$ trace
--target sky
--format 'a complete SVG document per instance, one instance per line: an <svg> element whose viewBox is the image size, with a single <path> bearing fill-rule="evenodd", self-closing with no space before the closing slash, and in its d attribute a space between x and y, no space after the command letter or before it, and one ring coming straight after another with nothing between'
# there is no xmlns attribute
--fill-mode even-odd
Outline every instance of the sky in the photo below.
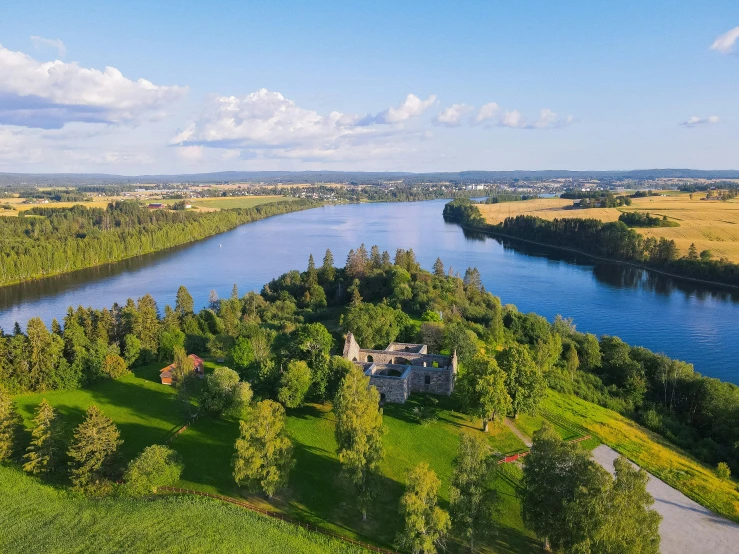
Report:
<svg viewBox="0 0 739 554"><path fill-rule="evenodd" d="M92 172L130 175L245 170L436 171L542 169L609 170L657 168L739 169L739 4L736 0L704 2L684 1L440 1L187 1L28 0L0 3L0 172Z"/></svg>

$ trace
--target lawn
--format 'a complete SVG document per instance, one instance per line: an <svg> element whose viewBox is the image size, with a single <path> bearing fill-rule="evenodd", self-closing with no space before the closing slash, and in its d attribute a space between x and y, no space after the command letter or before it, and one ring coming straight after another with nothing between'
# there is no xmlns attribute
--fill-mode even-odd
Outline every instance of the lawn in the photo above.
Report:
<svg viewBox="0 0 739 554"><path fill-rule="evenodd" d="M269 506L261 496L245 495L251 501L325 527L335 532L390 547L401 527L398 505L408 471L422 460L426 460L442 479L440 504L447 508L452 465L461 432L480 433L479 423L450 410L450 401L442 398L437 421L422 426L413 419L412 411L422 397L414 395L406 405L385 405L384 422L387 430L384 441L386 455L382 464L381 491L366 522L362 522L361 515L356 509L352 491L340 477L334 435L335 420L328 404L312 404L288 413L287 431L293 442L296 463L287 489L279 494ZM116 381L106 381L88 389L19 396L15 399L27 426L38 402L45 396L59 410L68 425L67 434L81 421L86 407L95 402L119 427L125 444L121 448L124 459L130 459L147 445L164 441L185 421L175 401L174 390L158 383L158 363ZM168 443L184 457L185 469L179 486L236 497L241 496L232 479L230 463L238 430L237 422L201 416L190 428ZM516 490L519 468L505 466L495 479L500 501L498 519L500 531L490 552L538 552L538 544L523 527ZM503 454L523 449L524 445L506 426L491 425L489 440L494 451ZM133 508L119 507L123 513Z"/></svg>
<svg viewBox="0 0 739 554"><path fill-rule="evenodd" d="M237 553L351 553L364 551L337 540L218 501L197 497L165 496L153 499L135 500L124 498L93 500L78 496L42 483L17 469L0 466L0 546L0 552L15 552L47 554L76 552L117 553L161 552L180 553L230 552Z"/></svg>
<svg viewBox="0 0 739 554"><path fill-rule="evenodd" d="M623 211L634 211L662 216L679 223L680 227L639 228L635 230L645 236L663 237L675 241L682 254L686 254L690 245L694 243L698 251L710 250L716 258L724 257L734 262L739 262L739 199L724 202L703 200L705 193L692 193L693 199L689 193L665 193L665 196L634 198L632 206L614 208L567 209L574 201L556 198L494 204L480 206L480 211L489 223L498 223L507 217L514 217L518 215L530 215L549 220L557 218L593 218L605 221L616 221Z"/></svg>
<svg viewBox="0 0 739 554"><path fill-rule="evenodd" d="M739 522L739 494L736 481L724 481L717 478L711 468L701 463L668 442L663 438L615 412L572 396L562 394L549 390L542 406L546 411L577 426L585 427L596 437L646 470L709 509L733 520Z"/></svg>

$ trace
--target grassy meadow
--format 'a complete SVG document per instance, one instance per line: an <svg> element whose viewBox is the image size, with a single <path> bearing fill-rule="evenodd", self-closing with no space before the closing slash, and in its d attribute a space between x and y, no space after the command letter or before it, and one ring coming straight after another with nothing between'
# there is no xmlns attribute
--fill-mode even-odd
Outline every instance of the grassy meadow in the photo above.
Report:
<svg viewBox="0 0 739 554"><path fill-rule="evenodd" d="M171 496L143 500L124 498L89 499L45 484L17 469L0 466L0 529L0 552L23 552L29 554L66 554L72 552L121 553L165 552L174 553L197 553L212 552L281 554L287 552L316 553L358 553L364 550L325 536L215 500L199 497Z"/></svg>
<svg viewBox="0 0 739 554"><path fill-rule="evenodd" d="M616 208L567 209L573 204L572 200L556 198L503 203L486 205L480 205L480 211L489 223L498 223L508 217L514 217L518 215L530 215L549 220L565 218L592 218L604 221L616 221L623 211L631 211L666 217L679 223L680 227L638 228L634 230L645 236L663 237L675 241L682 255L686 253L693 242L698 251L710 250L716 258L724 257L735 263L739 261L739 199L725 201L703 200L705 193L699 192L691 194L666 191L664 196L657 196L632 199L633 205Z"/></svg>
<svg viewBox="0 0 739 554"><path fill-rule="evenodd" d="M196 198L189 200L194 209L202 211L210 211L223 209L244 208L251 208L259 205L276 202L293 200L296 198L276 195L272 196L247 196L225 197L203 198ZM173 203L179 200L162 200L166 203Z"/></svg>
<svg viewBox="0 0 739 554"><path fill-rule="evenodd" d="M413 419L413 409L422 397L414 396L406 405L385 405L385 458L382 464L381 492L367 521L363 522L354 502L353 493L340 477L334 434L335 420L329 404L311 404L297 410L288 410L287 431L294 445L295 466L287 489L279 493L269 505L262 496L245 494L236 487L231 476L231 458L239 427L236 421L202 417L168 444L184 458L185 470L178 486L235 497L244 496L251 502L327 528L340 534L391 547L402 523L397 511L407 472L422 460L427 461L442 480L440 505L447 508L452 465L461 432L480 433L479 422L470 420L450 409L450 401L442 399L437 421L422 426ZM130 459L148 445L165 442L185 421L172 389L158 383L159 364L153 364L119 380L103 382L87 389L18 396L15 402L28 427L35 408L44 396L59 410L67 424L66 435L83 419L86 408L94 402L119 426L124 443L120 449L124 459ZM495 484L500 498L498 518L500 532L487 551L508 553L538 552L539 544L523 526L517 492L520 468L509 464L497 475ZM489 439L493 450L501 455L526 448L503 423L490 426ZM208 371L215 366L208 362Z"/></svg>

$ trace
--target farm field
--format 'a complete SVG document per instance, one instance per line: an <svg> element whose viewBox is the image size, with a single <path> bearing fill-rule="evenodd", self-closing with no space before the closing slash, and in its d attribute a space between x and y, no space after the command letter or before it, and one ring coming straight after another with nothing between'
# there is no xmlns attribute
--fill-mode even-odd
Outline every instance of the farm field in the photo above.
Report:
<svg viewBox="0 0 739 554"><path fill-rule="evenodd" d="M45 204L38 203L30 204L23 203L26 198L10 198L0 199L0 205L8 204L12 206L12 210L0 209L0 216L17 216L20 212L28 210L34 207L43 207L66 208L76 205L83 205L90 208L105 208L111 202L122 199L122 197L95 197L95 200L87 202L52 202Z"/></svg>
<svg viewBox="0 0 739 554"><path fill-rule="evenodd" d="M75 552L95 552L100 554L124 552L135 554L141 552L200 552L269 553L280 554L286 552L324 553L357 553L365 550L316 533L214 500L199 497L165 496L151 500L136 500L127 498L87 499L42 483L15 468L0 467L0 528L0 551L49 554Z"/></svg>
<svg viewBox="0 0 739 554"><path fill-rule="evenodd" d="M258 205L282 201L291 201L295 198L276 195L274 196L253 196L231 197L195 198L190 200L195 210L202 211L210 211L222 209L245 208L250 208ZM164 203L173 203L179 200L163 200Z"/></svg>
<svg viewBox="0 0 739 554"><path fill-rule="evenodd" d="M638 228L634 230L645 236L663 237L675 241L681 254L685 254L693 242L698 251L710 250L716 258L726 258L734 262L739 262L739 200L730 200L725 202L701 200L706 193L693 193L693 198L687 193L678 193L670 192L665 196L634 198L632 205L616 208L568 209L572 204L572 200L555 198L485 205L480 205L480 211L489 223L498 223L508 217L514 217L518 215L530 215L549 220L557 218L593 218L605 221L616 221L623 211L633 211L662 216L679 223L680 227Z"/></svg>

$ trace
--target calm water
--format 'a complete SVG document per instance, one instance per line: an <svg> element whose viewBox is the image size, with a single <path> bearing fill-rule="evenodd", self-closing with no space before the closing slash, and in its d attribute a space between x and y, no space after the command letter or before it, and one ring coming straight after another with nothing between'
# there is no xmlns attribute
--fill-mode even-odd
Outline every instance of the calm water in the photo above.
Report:
<svg viewBox="0 0 739 554"><path fill-rule="evenodd" d="M225 298L235 282L241 294L258 289L272 278L291 269L304 270L311 252L319 266L326 248L331 248L337 265L342 265L349 250L363 242L369 247L374 244L394 255L396 248L413 248L424 268L430 268L437 256L463 274L466 267L477 266L487 289L525 312L534 311L551 319L558 314L574 318L578 330L620 336L626 341L694 363L697 370L704 374L739 383L739 332L735 323L739 318L739 293L693 285L632 268L592 261L511 242L465 234L457 225L444 223L441 214L445 200L413 203L341 205L278 216L244 226L196 244L95 269L17 286L0 288L0 325L9 332L16 320L23 325L30 317L40 316L49 323L52 317L62 318L69 305L82 305L100 308L151 293L161 306L174 303L176 290L182 283L191 291L197 306L204 306L212 289Z"/></svg>

